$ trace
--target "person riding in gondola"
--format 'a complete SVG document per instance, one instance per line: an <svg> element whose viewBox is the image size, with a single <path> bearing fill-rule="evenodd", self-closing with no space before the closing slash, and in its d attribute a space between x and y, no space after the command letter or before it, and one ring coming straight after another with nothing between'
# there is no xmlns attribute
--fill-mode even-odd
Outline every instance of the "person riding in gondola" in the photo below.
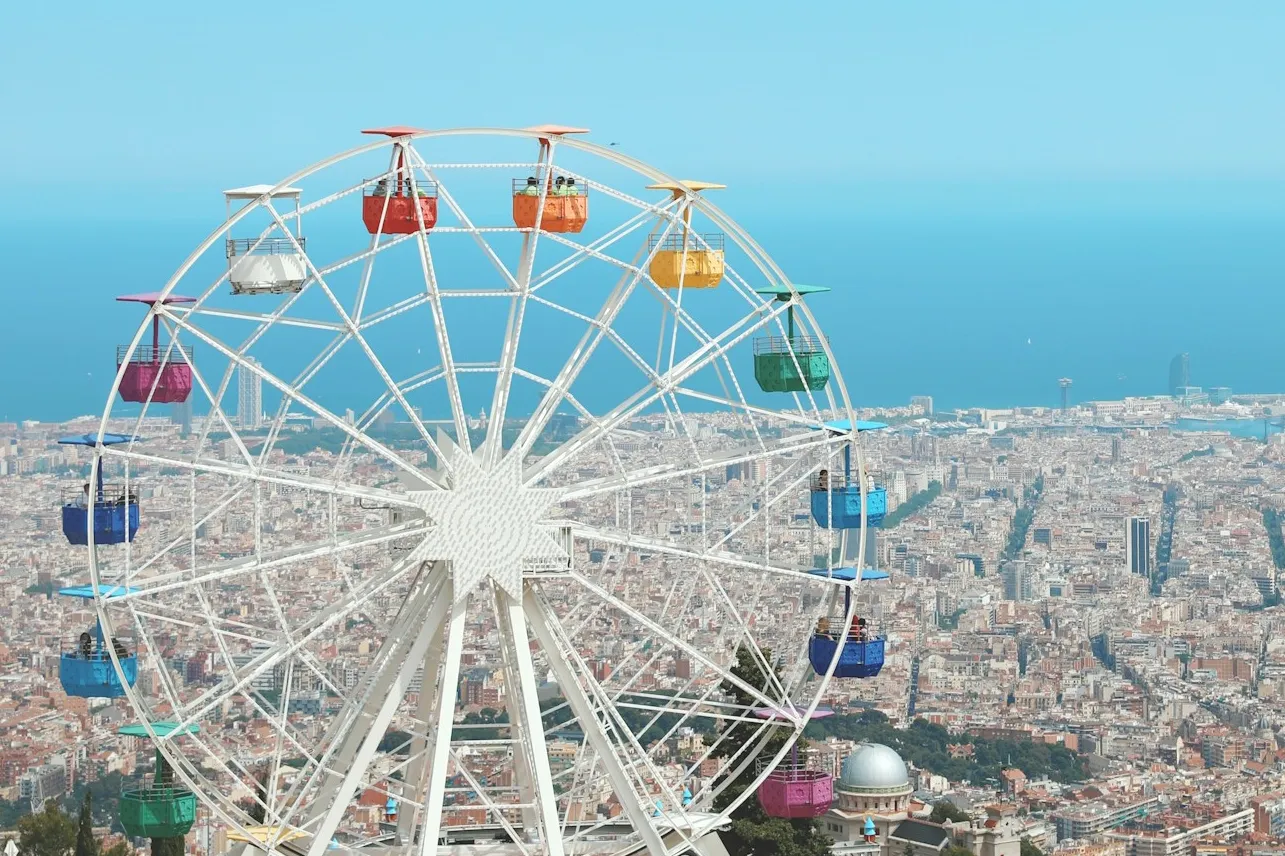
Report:
<svg viewBox="0 0 1285 856"><path fill-rule="evenodd" d="M815 490L819 492L828 492L829 488L829 475L827 469L821 469L818 473Z"/></svg>
<svg viewBox="0 0 1285 856"><path fill-rule="evenodd" d="M90 633L86 632L82 632L79 637L78 642L78 647L81 654L84 659L89 660L93 658L93 642Z"/></svg>

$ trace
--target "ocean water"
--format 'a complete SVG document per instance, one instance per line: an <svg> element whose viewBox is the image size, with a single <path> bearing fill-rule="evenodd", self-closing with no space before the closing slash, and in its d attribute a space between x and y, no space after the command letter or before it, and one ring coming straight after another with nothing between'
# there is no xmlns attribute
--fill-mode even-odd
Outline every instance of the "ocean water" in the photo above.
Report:
<svg viewBox="0 0 1285 856"><path fill-rule="evenodd" d="M1285 315L1285 201L1258 190L1244 205L1223 193L1207 204L1190 194L1169 205L1161 194L1134 205L1127 193L1082 195L1062 202L1020 192L1004 197L978 190L919 198L884 187L851 205L782 206L752 188L719 200L797 282L828 284L835 290L810 302L834 348L853 400L858 405L897 405L920 393L934 396L937 408L1057 403L1059 377L1073 378L1073 401L1164 392L1169 359L1180 350L1190 354L1193 384L1230 386L1237 392L1285 391L1285 350L1281 346L1281 320ZM117 294L157 289L222 216L221 206L207 205L201 220L183 203L180 218L159 220L134 212L115 217L100 212L74 224L49 218L20 219L0 208L0 262L4 299L0 322L0 420L57 420L101 410L112 378L114 348L133 332L140 314L111 300ZM590 406L604 408L619 401L608 374L596 380L602 394ZM343 377L331 376L331 393L342 393ZM461 335L467 335L468 318L459 318Z"/></svg>

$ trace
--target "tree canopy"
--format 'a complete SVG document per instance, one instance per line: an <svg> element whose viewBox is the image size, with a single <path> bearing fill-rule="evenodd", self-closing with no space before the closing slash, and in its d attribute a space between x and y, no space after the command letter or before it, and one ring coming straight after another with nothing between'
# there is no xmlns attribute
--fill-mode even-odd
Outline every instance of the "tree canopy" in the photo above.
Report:
<svg viewBox="0 0 1285 856"><path fill-rule="evenodd" d="M992 740L969 734L952 735L943 727L918 718L907 729L897 729L878 711L865 711L859 714L839 715L811 722L804 734L814 739L835 738L881 743L892 747L907 761L920 768L956 781L984 782L988 779L997 779L1004 768L1019 768L1030 778L1048 777L1061 783L1082 782L1087 775L1082 757L1060 744L1046 744L1023 740ZM953 757L948 747L962 743L972 744L971 757Z"/></svg>
<svg viewBox="0 0 1285 856"><path fill-rule="evenodd" d="M100 849L99 843L95 838L93 832L92 807L92 793L87 791L82 802L79 814L74 852L74 856L98 856Z"/></svg>
<svg viewBox="0 0 1285 856"><path fill-rule="evenodd" d="M731 856L828 856L832 840L822 833L818 823L812 819L782 819L768 816L756 799L750 798L733 812L730 830L722 834L722 840ZM767 690L768 676L759 662L747 648L739 648L732 673L748 685ZM726 757L752 741L761 725L753 722L737 722L729 726L729 733L713 754L717 757ZM736 779L731 781L715 801L716 808L725 809L752 784L755 774L752 764ZM787 729L776 729L761 750L760 757L770 757L780 751L788 737ZM735 684L724 682L722 688L737 704L749 709L757 703L755 698ZM770 662L771 652L764 650L764 657Z"/></svg>
<svg viewBox="0 0 1285 856"><path fill-rule="evenodd" d="M958 822L970 820L970 814L947 800L941 800L934 804L929 820L934 823L943 823L947 821Z"/></svg>
<svg viewBox="0 0 1285 856"><path fill-rule="evenodd" d="M18 845L20 856L70 856L77 845L77 824L61 810L55 800L50 799L46 802L42 811L24 816L18 822Z"/></svg>

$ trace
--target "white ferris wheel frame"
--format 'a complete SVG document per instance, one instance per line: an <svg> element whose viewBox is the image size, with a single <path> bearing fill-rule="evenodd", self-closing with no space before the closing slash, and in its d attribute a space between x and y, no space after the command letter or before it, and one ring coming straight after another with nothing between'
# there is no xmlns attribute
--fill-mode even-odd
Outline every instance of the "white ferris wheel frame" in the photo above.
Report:
<svg viewBox="0 0 1285 856"><path fill-rule="evenodd" d="M771 285L788 287L792 298L788 305L801 314L808 330L821 330L792 283L751 237L705 198L690 191L665 203L646 203L582 175L574 175L587 188L637 206L639 214L595 240L581 243L564 235L542 231L538 220L534 229L475 226L441 180L439 173L453 167L536 167L549 173L559 147L591 155L632 171L654 183L675 183L675 179L614 149L571 138L553 138L533 130L472 128L419 132L356 147L289 176L255 202L236 211L200 244L165 284L159 301L140 325L117 372L99 424L99 437L106 433L129 357L136 351L154 316L160 319L171 335L165 358L171 355L179 331L229 360L217 391L192 364L195 383L212 407L205 421L200 446L206 445L211 428L218 425L230 435L241 461L183 460L151 454L132 441L117 447L96 446L90 475L95 478L107 459L124 465L127 491L130 464L188 467L194 480L198 471L239 479L242 485L209 510L192 507L191 532L252 487L255 512L256 549L254 559L189 580L185 570L149 578L138 594L114 599L110 605L99 593L99 587L118 583L106 581L90 526L89 567L97 614L107 634L112 634L123 601L153 658L160 656L144 630L148 619L158 618L144 598L171 591L189 590L201 600L206 619L213 617L201 584L254 571L262 575L273 568L420 535L427 531L426 520L403 522L266 559L259 551L263 487L286 486L328 495L332 506L340 500L370 501L410 509L417 507L406 495L343 481L338 471L351 449L358 444L424 483L429 491L448 489L451 455L441 448L405 398L417 387L441 381L448 389L457 442L467 455L476 452L483 464L493 464L504 455L501 438L512 380L516 375L544 386L545 393L513 445L515 452L527 453L559 407L570 404L590 426L524 472L528 486L548 477L583 450L606 438L621 425L657 402L679 422L684 419L676 393L740 411L749 417L757 444L741 453L705 462L696 451L697 465L686 467L655 466L639 472L623 472L619 475L594 479L569 489L563 499L584 499L611 493L633 488L674 478L701 476L714 467L766 459L775 454L846 444L855 448L857 482L864 508L866 499L865 459L856 437L856 415L827 339L818 337L831 366L831 380L824 393L825 411L849 419L850 430L842 435L824 430L815 420L749 404L727 354L732 348L773 324L783 334L781 318L786 302L771 303L754 298L747 282L728 267L728 282L747 299L748 314L717 335L706 332L683 308L683 287L673 296L650 280L646 265L660 244L657 240L645 259L626 264L606 251L653 220L665 223L662 238L679 223L685 211L696 210L732 239ZM780 719L760 723L754 741L733 753L723 771L728 781L745 772L782 722L792 731L772 761L738 799L721 811L689 812L671 791L658 802L657 819L639 798L638 756L630 757L604 726L622 722L615 706L642 670L611 698L594 682L592 698L580 681L586 667L571 643L579 631L568 633L541 594L539 584L525 583L520 601L496 591L495 609L504 629L506 668L520 685L517 715L510 719L514 765L535 778L524 785L523 826L533 820L541 834L534 842L504 820L512 803L487 803L523 854L539 852L562 856L568 816L559 816L558 799L544 746L544 734L529 645L507 643L535 635L584 734L580 753L591 747L605 770L637 837L619 852L637 849L639 843L656 856L678 851L712 829L720 827L734 808L750 797L772 767L786 755L824 695L838 662L838 654L816 684L807 707L781 709L779 700L741 682L726 669L583 575L575 583L596 596L600 604L622 612L726 681L751 692L762 704L783 710ZM413 608L389 622L387 637L370 668L375 670L358 702L344 694L345 708L333 724L346 723L325 744L327 753L315 759L309 747L293 745L312 765L312 778L343 771L339 783L327 782L320 792L333 798L324 811L319 811L317 794L306 805L301 801L309 783L302 783L296 801L276 819L277 834L262 848L274 853L291 829L304 831L311 837L306 856L320 856L326 849L376 750L369 735L383 735L417 667L442 666L442 688L458 684L467 602L453 610L443 594L451 589L450 572L441 562L420 563L418 573L426 576L411 586L422 591ZM437 183L438 198L459 218L461 226L439 226L426 233L420 211L420 230L410 235L372 235L370 249L321 268L315 265L289 228L297 230L304 214L351 194L358 194L373 182L396 174L392 166L399 150L410 156L412 184L418 173ZM253 210L266 210L274 222L259 235L255 246L277 231L287 235L307 261L308 280L298 293L287 296L272 314L207 307L203 304L228 277L226 270L191 306L177 307L164 302L194 265ZM595 318L577 315L589 325L579 345L554 379L537 376L516 366L518 344L527 303L541 301L540 288L590 258L621 268L621 280ZM197 724L220 702L241 695L259 708L259 713L271 722L274 714L258 705L247 689L257 677L285 662L287 694L297 655L338 616L349 615L337 604L305 628L288 629L280 603L275 604L288 645L270 650L245 665L231 687L216 687L221 693L188 708L179 728L169 737L158 736L147 716L152 706L122 679L126 694L152 740L183 782L221 819L245 836L251 833L231 798L174 745L189 724ZM431 778L427 795L419 791L421 816L407 810L397 823L419 821L418 843L411 829L403 850L426 856L443 834L442 811L447 768L464 773L480 798L487 802L487 788L472 778L452 748L455 701L452 693L438 692L437 707L425 703L434 693L424 691L416 718L429 733L436 721L439 737L411 752L400 767L410 774ZM262 457L274 446L289 406L298 403L347 436L332 480L273 470ZM509 299L509 321L500 358L494 366L457 365L453 361L449 334L442 309L443 300L465 297ZM361 331L424 304L432 311L441 365L406 380L394 381ZM366 354L387 388L352 424L308 396L302 388L344 345L354 341ZM596 415L574 398L569 390L601 342L614 336L613 343L629 354L648 378L649 384L606 414ZM661 540L639 538L631 531L624 540L598 527L571 521L572 535L614 545L621 550L640 549L699 562L705 582L732 603L708 565L799 578L801 571L752 561L719 549L740 529L736 526L718 543L699 552ZM454 232L467 233L502 274L508 288L498 291L439 290L427 236ZM412 144L439 138L469 136L524 138L533 142L544 140L541 159L534 164L429 164ZM234 371L250 372L280 392L282 401L257 462L221 405ZM246 356L247 349L277 324L334 331L335 338L294 381L283 381ZM284 215L274 209L271 201L275 193L339 163L388 146L393 151L389 172L350 186ZM363 311L376 255L405 240L417 243L426 293L367 315ZM663 368L665 314L654 367L623 341L611 326L632 290L641 283L662 300L672 324L668 364ZM408 462L367 433L375 418L394 403L400 406L445 469L436 476ZM467 372L488 372L497 376L485 438L477 450L472 449L458 381ZM259 326L239 348L230 348L195 323L203 315L252 321ZM355 610L408 573L413 563L409 557L395 562L381 576L353 588L344 609ZM681 387L682 381L709 365L725 370L736 388L736 398L720 398ZM352 264L364 264L356 306L350 314L325 283L326 274ZM302 319L284 314L311 287L324 292L341 320ZM523 248L516 275L507 268L485 239L489 232L522 232ZM769 442L758 434L754 415L822 429ZM537 277L534 264L538 242L547 240L563 245L574 253ZM221 757L211 745L202 743L206 756L236 781L248 771L234 758ZM739 629L773 682L790 685L802 681L803 669L792 679L776 679L749 629L744 623ZM674 361L679 323L702 344L696 354ZM289 710L288 700L281 702L274 760L279 763L290 737L285 726ZM812 392L792 397L801 414L823 412ZM720 685L716 680L686 716L720 707L711 698ZM807 470L777 492L776 500L806 488ZM162 688L172 704L180 697L164 667L160 669ZM726 722L753 721L748 711L730 712L724 703L719 715ZM852 583L822 577L832 588L831 599L860 582L860 573ZM650 757L627 727L622 729L646 763ZM857 557L865 555L866 525L859 529ZM844 615L845 628L854 621L856 604L853 598ZM137 438L148 407L143 405L131 437ZM140 572L173 547L173 543L134 571ZM116 650L107 648L118 675L122 674ZM401 627L420 627L418 634L401 636L397 631ZM131 568L131 544L123 546L126 569ZM209 625L217 640L232 632ZM669 709L657 702L652 723ZM544 181L541 190L540 218L549 183ZM677 843L667 845L663 834L676 835ZM191 574L198 573L194 543ZM653 767L651 782L664 780ZM712 807L713 792L701 796ZM328 760L338 757L340 763L330 767ZM581 772L578 764L572 768L577 779ZM740 616L735 606L727 614ZM703 757L711 757L718 742ZM795 370L802 374L795 355ZM362 732L367 739L352 738ZM785 698L791 693L781 685Z"/></svg>

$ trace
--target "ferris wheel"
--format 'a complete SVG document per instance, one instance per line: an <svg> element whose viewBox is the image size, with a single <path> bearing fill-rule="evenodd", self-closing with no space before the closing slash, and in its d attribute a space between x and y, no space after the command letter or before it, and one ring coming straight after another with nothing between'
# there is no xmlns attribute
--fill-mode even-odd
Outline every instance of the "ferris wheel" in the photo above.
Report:
<svg viewBox="0 0 1285 856"><path fill-rule="evenodd" d="M97 434L67 440L91 448L92 482L63 500L64 531L89 550L89 585L66 593L94 599L98 625L64 659L63 685L83 696L126 696L157 753L155 774L126 793L136 834L185 834L202 807L246 849L318 856L332 849L421 853L474 842L521 854L689 852L758 789L764 807L790 817L820 813L826 803L789 751L834 678L874 676L883 662L884 635L862 612L866 528L882 519L885 493L864 472L856 418L828 343L803 298L824 289L793 284L746 233L706 198L721 185L674 179L566 126L516 130L379 128L373 141L270 184L225 191L229 215L158 292L121 298L147 306L146 320L117 355L117 376ZM192 431L158 430L166 415ZM732 800L730 782L754 780Z"/></svg>

